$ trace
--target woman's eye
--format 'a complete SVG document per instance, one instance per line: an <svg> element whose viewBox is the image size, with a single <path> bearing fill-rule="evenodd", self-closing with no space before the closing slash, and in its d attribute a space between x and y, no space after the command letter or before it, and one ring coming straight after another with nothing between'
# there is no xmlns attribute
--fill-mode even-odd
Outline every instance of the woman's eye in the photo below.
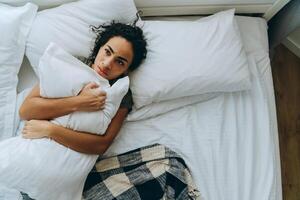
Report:
<svg viewBox="0 0 300 200"><path fill-rule="evenodd" d="M117 60L117 62L118 64L123 66L124 64L124 62L120 60Z"/></svg>
<svg viewBox="0 0 300 200"><path fill-rule="evenodd" d="M105 54L109 56L110 55L110 51L107 49L105 49Z"/></svg>

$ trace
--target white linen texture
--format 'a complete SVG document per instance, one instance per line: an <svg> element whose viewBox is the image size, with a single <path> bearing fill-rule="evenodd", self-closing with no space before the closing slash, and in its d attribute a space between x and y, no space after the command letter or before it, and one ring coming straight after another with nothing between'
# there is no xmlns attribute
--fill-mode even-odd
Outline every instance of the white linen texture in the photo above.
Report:
<svg viewBox="0 0 300 200"><path fill-rule="evenodd" d="M20 7L14 7L3 4L0 3L0 25L1 29L0 34L0 103L0 141L6 138L12 137L14 134L14 120L15 108L17 92L16 89L18 81L18 77L17 76L24 56L26 39L27 39L30 29L37 12L37 7L33 4L29 3L24 6Z"/></svg>
<svg viewBox="0 0 300 200"><path fill-rule="evenodd" d="M113 20L124 23L132 23L136 18L137 9L136 8L133 0L85 0L80 0L78 1L64 4L58 7L48 9L38 12L27 41L26 48L26 54L34 71L38 74L37 70L40 58L51 41L58 44L73 55L77 57L88 57L95 40L96 35L91 30L91 25L96 26L107 23Z"/></svg>
<svg viewBox="0 0 300 200"><path fill-rule="evenodd" d="M245 90L251 88L250 74L248 64L248 60L245 53L239 30L234 18L234 9L223 11L208 17L195 21L144 21L143 28L148 44L148 53L147 58L141 66L130 74L131 88L133 96L134 106L137 108L156 102L190 96L203 94L213 92L227 92Z"/></svg>
<svg viewBox="0 0 300 200"><path fill-rule="evenodd" d="M65 3L77 1L78 0L0 0L0 3L3 3L14 6L22 6L29 2L30 2L38 6L39 6L39 11L41 8L43 9L52 7L60 5Z"/></svg>
<svg viewBox="0 0 300 200"><path fill-rule="evenodd" d="M0 184L13 189L24 192L34 199L45 200L61 199L68 200L80 200L85 180L89 172L92 168L98 156L85 154L74 151L56 142L46 138L38 139L25 139L21 136L17 136L0 142L1 151L0 156L1 163L0 168ZM107 92L107 98L104 110L92 112L76 112L53 120L54 123L70 128L93 133L103 134L117 110L123 97L128 90L129 85L129 81L128 77L121 78L110 87L108 81L101 77L92 69L52 42L45 52L41 59L40 65L44 65L40 68L40 81L41 95L45 97L64 97L77 95L83 86L89 82L93 81L101 85L101 88Z"/></svg>
<svg viewBox="0 0 300 200"><path fill-rule="evenodd" d="M44 54L40 60L39 68L40 86L40 96L48 98L58 98L74 96L78 95L82 88L87 84L91 82L94 82L100 85L100 89L93 90L98 93L103 89L107 95L104 109L93 112L75 112L55 119L50 122L75 130L80 131L98 134L104 134L107 128L117 111L124 96L127 92L129 88L129 79L127 76L118 80L110 87L109 82L98 74L91 68L76 58L54 43L50 43Z"/></svg>
<svg viewBox="0 0 300 200"><path fill-rule="evenodd" d="M193 104L207 101L212 99L216 97L222 93L215 92L217 93L208 93L200 95L191 96L183 97L175 99L163 101L155 103L152 103L141 108L137 109L134 106L132 110L127 116L126 121L135 121L144 120L150 118L155 117L159 115L164 114L171 111Z"/></svg>
<svg viewBox="0 0 300 200"><path fill-rule="evenodd" d="M34 139L24 139L21 135L1 141L0 144L1 151L0 152L0 189L2 189L1 185L9 188L11 192L6 195L12 195L12 191L22 191L28 194L31 198L41 200L51 200L55 199L62 200L81 200L84 183L88 174L94 165L98 156L80 153L72 150L48 138Z"/></svg>

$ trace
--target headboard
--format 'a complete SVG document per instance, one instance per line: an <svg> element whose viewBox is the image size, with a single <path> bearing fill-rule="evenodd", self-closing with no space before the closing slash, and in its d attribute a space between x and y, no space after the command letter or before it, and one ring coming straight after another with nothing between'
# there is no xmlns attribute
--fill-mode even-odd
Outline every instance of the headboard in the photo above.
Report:
<svg viewBox="0 0 300 200"><path fill-rule="evenodd" d="M287 4L291 0L134 0L138 9L142 11L142 16L146 17L149 16L167 16L190 15L206 15L215 13L219 11L231 8L236 8L236 13L245 14L257 14L264 17L267 20L271 19L283 6ZM67 2L78 1L76 0L0 0L0 3L5 3L13 5L21 5L27 2L32 2L40 6L40 9L50 8Z"/></svg>
<svg viewBox="0 0 300 200"><path fill-rule="evenodd" d="M190 15L206 15L218 12L219 11L231 8L236 8L236 13L245 14L257 14L263 16L267 20L271 19L283 6L287 4L291 0L135 0L136 5L138 9L142 11L141 15L145 17L152 16L167 16Z"/></svg>

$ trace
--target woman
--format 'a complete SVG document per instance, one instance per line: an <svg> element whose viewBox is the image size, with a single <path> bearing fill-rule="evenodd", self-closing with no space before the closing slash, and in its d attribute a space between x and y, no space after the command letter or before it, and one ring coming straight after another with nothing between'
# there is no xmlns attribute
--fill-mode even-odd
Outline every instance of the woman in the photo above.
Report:
<svg viewBox="0 0 300 200"><path fill-rule="evenodd" d="M90 83L84 87L78 96L58 99L45 99L40 96L40 90L38 85L34 87L23 103L19 111L20 117L27 121L22 132L24 138L37 138L48 137L63 145L81 153L94 154L103 154L110 145L118 133L124 120L131 109L132 105L132 97L130 89L126 95L125 95L117 112L107 129L105 135L95 135L83 132L76 131L59 126L49 122L48 120L65 115L69 114L76 111L95 111L103 108L107 94L103 92L95 97L93 90L98 87L95 83ZM146 56L146 42L141 29L135 25L136 20L133 25L129 25L113 22L108 25L102 25L98 27L92 27L92 29L97 35L94 48L90 56L86 61L98 74L107 79L113 84L119 78L127 75L128 72L132 71L138 67Z"/></svg>

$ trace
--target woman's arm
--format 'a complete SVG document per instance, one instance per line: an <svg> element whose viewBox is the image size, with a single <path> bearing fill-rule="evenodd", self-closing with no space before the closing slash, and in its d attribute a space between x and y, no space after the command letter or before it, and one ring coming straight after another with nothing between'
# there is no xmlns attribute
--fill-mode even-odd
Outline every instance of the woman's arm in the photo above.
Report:
<svg viewBox="0 0 300 200"><path fill-rule="evenodd" d="M69 114L75 111L95 111L100 109L104 106L106 97L104 92L96 93L91 91L98 87L95 83L91 83L86 85L78 96L63 98L52 99L42 98L40 95L40 89L38 85L35 86L30 93L26 98L20 108L19 113L20 117L25 120L39 119L43 119L47 120Z"/></svg>
<svg viewBox="0 0 300 200"><path fill-rule="evenodd" d="M128 113L128 108L119 108L116 114L112 120L106 131L105 135L96 135L88 133L83 132L79 132L56 125L47 121L36 120L32 120L27 122L23 130L23 138L34 138L49 137L57 142L74 150L80 152L90 154L103 154L109 147L120 130L123 123Z"/></svg>

